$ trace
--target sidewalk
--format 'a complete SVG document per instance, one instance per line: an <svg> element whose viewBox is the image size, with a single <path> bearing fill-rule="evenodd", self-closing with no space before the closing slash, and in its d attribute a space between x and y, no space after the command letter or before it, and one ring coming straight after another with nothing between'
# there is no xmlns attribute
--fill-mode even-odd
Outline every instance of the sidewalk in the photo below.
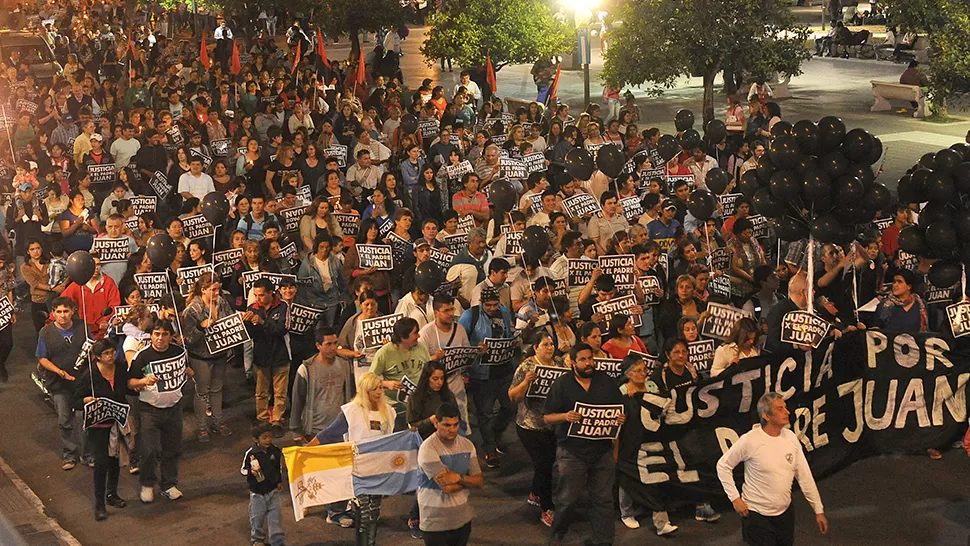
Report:
<svg viewBox="0 0 970 546"><path fill-rule="evenodd" d="M43 503L4 460L0 457L0 519L0 544L7 546L79 546L82 544L65 530L54 520L47 516Z"/></svg>

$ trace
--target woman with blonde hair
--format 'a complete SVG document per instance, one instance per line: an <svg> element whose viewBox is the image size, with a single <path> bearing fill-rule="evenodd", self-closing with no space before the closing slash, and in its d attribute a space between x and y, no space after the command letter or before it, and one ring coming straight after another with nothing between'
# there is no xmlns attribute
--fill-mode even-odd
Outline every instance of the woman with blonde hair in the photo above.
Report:
<svg viewBox="0 0 970 546"><path fill-rule="evenodd" d="M205 338L206 331L219 319L231 315L234 311L227 301L221 296L221 279L211 272L205 272L198 278L186 300L186 306L182 318L183 337L189 365L195 373L195 384L194 411L198 428L197 437L200 442L205 443L209 442L209 432L218 433L223 436L229 436L232 432L223 421L222 401L223 397L223 387L227 362L227 350L211 352ZM211 412L212 423L208 426L207 407Z"/></svg>
<svg viewBox="0 0 970 546"><path fill-rule="evenodd" d="M716 349L710 376L715 377L730 367L738 363L741 359L752 358L760 355L759 342L761 331L756 322L750 318L743 318L734 325L727 341Z"/></svg>
<svg viewBox="0 0 970 546"><path fill-rule="evenodd" d="M358 442L377 437L393 434L396 413L386 401L381 377L369 372L363 373L357 383L357 392L353 400L342 406L340 415L325 429L309 442L307 446L336 443L347 441ZM377 495L358 495L357 499L359 504L356 522L357 546L376 546L377 524L380 513L382 497Z"/></svg>

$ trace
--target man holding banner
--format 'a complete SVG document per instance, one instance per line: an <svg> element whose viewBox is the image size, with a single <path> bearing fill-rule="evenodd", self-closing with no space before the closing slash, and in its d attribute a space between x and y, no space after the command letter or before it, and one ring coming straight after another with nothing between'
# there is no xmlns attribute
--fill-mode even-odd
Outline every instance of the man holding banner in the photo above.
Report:
<svg viewBox="0 0 970 546"><path fill-rule="evenodd" d="M745 543L754 546L790 545L794 543L794 513L791 503L793 482L796 478L806 500L813 506L819 531L824 535L828 530L828 523L816 484L799 440L790 428L790 415L782 394L767 391L758 401L757 408L761 425L742 435L717 462L717 473L723 487L736 512L742 516L742 537ZM738 493L733 472L736 466L743 463L745 477L742 492Z"/></svg>
<svg viewBox="0 0 970 546"><path fill-rule="evenodd" d="M559 477L550 544L561 545L572 519L572 514L581 496L588 495L589 503L584 508L590 519L592 534L589 543L596 545L612 545L615 536L613 490L616 464L613 455L613 445L626 418L623 412L623 400L616 383L603 372L597 372L592 348L583 342L573 347L570 353L573 363L572 373L560 377L553 383L544 406L544 423L556 428Z"/></svg>

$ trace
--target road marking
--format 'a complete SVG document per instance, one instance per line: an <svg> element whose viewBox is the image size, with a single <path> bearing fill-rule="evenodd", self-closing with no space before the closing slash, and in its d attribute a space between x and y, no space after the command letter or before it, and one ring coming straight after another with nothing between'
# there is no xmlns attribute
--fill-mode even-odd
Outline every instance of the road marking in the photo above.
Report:
<svg viewBox="0 0 970 546"><path fill-rule="evenodd" d="M0 459L0 472L4 473L18 490L25 498L43 517L51 532L61 541L69 546L83 546L78 540L61 526L56 520L50 517L42 501L5 461L1 456Z"/></svg>
<svg viewBox="0 0 970 546"><path fill-rule="evenodd" d="M910 131L906 132L892 133L884 135L878 135L882 142L908 141L916 143L936 146L945 148L961 140L958 136L922 131Z"/></svg>

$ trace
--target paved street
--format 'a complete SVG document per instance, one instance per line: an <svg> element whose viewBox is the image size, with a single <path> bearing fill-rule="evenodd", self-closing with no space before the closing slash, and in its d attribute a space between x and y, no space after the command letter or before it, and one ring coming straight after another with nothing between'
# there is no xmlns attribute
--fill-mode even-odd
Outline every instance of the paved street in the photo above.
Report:
<svg viewBox="0 0 970 546"><path fill-rule="evenodd" d="M186 412L185 445L179 485L186 497L173 503L157 495L155 505L141 505L137 500L137 480L123 472L120 494L130 501L125 510L111 509L108 521L97 524L93 518L91 470L81 466L69 472L61 471L55 416L28 377L34 366L34 337L25 319L14 327L17 343L9 362L11 381L0 389L0 415L5 415L5 441L0 444L0 457L39 498L48 515L83 545L120 544L159 545L180 544L215 546L248 544L248 494L245 479L238 473L240 461L250 442L248 431L254 408L251 388L245 384L241 370L231 369L226 383L227 415L236 434L226 439L215 437L206 447L195 442L191 416ZM799 545L967 545L970 532L970 459L961 451L950 450L941 462L915 456L889 456L865 460L819 483L831 527L830 535L822 539L815 530L809 507L797 492L796 504ZM780 102L786 120L815 119L830 114L841 116L849 127L863 126L882 138L889 155L881 179L890 186L922 154L962 140L970 126L968 122L940 125L890 113L871 114L870 80L895 81L904 66L870 61L815 59L805 65L805 74L791 81L792 98ZM522 447L516 441L501 470L486 470L486 488L471 494L478 515L473 524L473 545L544 544L549 532L538 521L539 509L526 506L532 471ZM57 531L6 472L0 472L0 512L30 532L29 544L70 544L68 535L55 542ZM645 92L636 93L645 121L641 125L673 132L673 115L679 108L691 108L700 116L700 80L684 80L661 98L646 98ZM690 510L671 514L681 529L668 541L681 544L727 545L740 543L740 523L726 503L718 507L726 513L718 524L694 523ZM327 525L319 510L297 525L288 503L283 503L288 545L353 545L353 531ZM401 64L409 86L417 87L423 77L432 77L450 89L457 80L458 72L438 74L438 67L429 68L417 52L422 30L413 28ZM413 497L401 497L385 501L379 544L417 544L406 533L406 515ZM512 66L498 72L499 97L533 98L536 92L527 66ZM562 74L560 96L572 106L582 106L582 72L567 71ZM647 526L634 532L618 523L618 546L660 541ZM570 545L580 544L589 526L580 523L570 535ZM332 58L347 54L347 42L327 47ZM599 96L595 82L602 64L593 64L593 97Z"/></svg>

